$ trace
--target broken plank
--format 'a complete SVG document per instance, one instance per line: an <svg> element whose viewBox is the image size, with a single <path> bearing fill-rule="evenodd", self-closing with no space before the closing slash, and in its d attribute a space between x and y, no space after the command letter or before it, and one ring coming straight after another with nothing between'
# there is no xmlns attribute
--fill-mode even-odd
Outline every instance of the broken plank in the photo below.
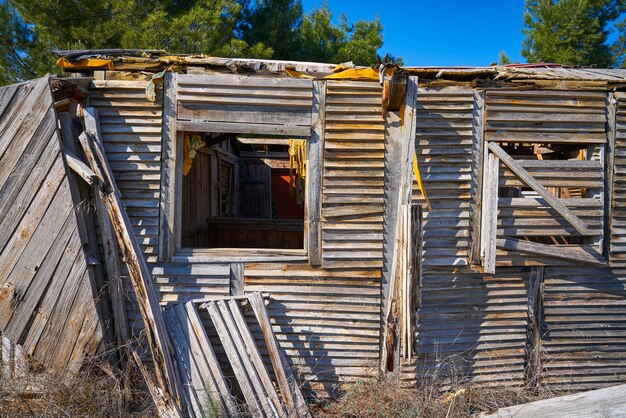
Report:
<svg viewBox="0 0 626 418"><path fill-rule="evenodd" d="M499 248L511 251L517 251L537 255L576 261L590 264L603 265L607 262L603 258L600 253L587 246L586 250L579 247L566 247L542 244L514 239L497 239L495 245Z"/></svg>

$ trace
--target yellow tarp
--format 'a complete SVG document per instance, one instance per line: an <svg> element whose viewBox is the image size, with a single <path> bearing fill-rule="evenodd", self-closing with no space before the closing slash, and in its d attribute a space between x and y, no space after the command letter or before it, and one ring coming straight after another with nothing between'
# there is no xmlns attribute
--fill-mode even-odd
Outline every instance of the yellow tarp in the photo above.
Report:
<svg viewBox="0 0 626 418"><path fill-rule="evenodd" d="M62 68L67 69L106 69L112 71L116 69L112 60L106 59L87 59L70 62L65 58L59 58L56 63L56 65Z"/></svg>
<svg viewBox="0 0 626 418"><path fill-rule="evenodd" d="M343 79L366 80L379 80L379 72L371 68L353 68L334 73L323 78L328 79Z"/></svg>

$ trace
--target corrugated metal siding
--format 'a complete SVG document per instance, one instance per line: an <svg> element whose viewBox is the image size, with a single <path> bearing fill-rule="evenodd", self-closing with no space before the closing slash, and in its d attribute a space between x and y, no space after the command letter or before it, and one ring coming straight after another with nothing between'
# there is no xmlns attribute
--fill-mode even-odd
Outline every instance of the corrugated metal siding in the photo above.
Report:
<svg viewBox="0 0 626 418"><path fill-rule="evenodd" d="M93 276L86 261L75 207L62 155L50 79L46 77L14 86L0 88L0 286L0 329L5 337L22 347L23 351L53 372L67 370L73 373L78 371L85 357L95 354L104 334L94 300Z"/></svg>
<svg viewBox="0 0 626 418"><path fill-rule="evenodd" d="M327 87L322 209L322 254L324 268L382 268L382 263L385 128L382 114L381 95L382 91L378 83L349 81L328 81Z"/></svg>
<svg viewBox="0 0 626 418"><path fill-rule="evenodd" d="M622 269L584 268L555 268L546 268L544 292L544 314L541 345L542 353L542 367L540 383L556 389L573 390L593 389L623 383L626 379L626 287L626 271Z"/></svg>
<svg viewBox="0 0 626 418"><path fill-rule="evenodd" d="M296 371L308 381L308 386L320 395L333 393L338 389L337 385L376 375L379 355L380 313L380 270L328 270L312 267L306 264L248 263L245 267L245 292L259 291L272 297L268 309L274 331L281 346L285 350Z"/></svg>

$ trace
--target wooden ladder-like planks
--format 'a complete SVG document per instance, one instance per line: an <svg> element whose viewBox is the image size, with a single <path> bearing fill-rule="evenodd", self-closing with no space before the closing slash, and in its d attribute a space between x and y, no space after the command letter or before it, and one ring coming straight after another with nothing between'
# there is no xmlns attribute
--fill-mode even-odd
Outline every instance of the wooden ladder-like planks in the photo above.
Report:
<svg viewBox="0 0 626 418"><path fill-rule="evenodd" d="M307 405L284 355L280 350L272 330L264 300L260 293L206 301L172 305L166 310L165 317L174 348L174 355L180 372L188 403L188 414L198 417L205 416L209 413L218 413L232 418L240 415L211 343L200 319L199 309L206 312L223 348L237 384L252 416L280 418L287 417L310 417ZM246 302L252 309L254 319L260 327L264 344L254 338L249 327L250 318L245 317L241 307ZM264 364L261 354L266 348L273 370L268 370Z"/></svg>

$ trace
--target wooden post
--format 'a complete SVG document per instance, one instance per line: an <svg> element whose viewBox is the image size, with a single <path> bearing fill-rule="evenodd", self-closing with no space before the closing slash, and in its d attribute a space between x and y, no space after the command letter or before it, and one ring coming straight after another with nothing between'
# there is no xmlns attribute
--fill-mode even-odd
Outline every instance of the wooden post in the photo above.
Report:
<svg viewBox="0 0 626 418"><path fill-rule="evenodd" d="M399 132L399 152L395 152L396 161L389 161L388 167L398 167L399 171L396 176L392 176L391 181L385 185L386 190L385 227L388 243L385 248L385 257L390 263L387 276L388 282L383 290L383 328L381 346L381 371L388 376L397 377L397 371L399 363L400 317L402 309L401 289L402 285L402 250L405 240L410 238L403 233L402 206L410 203L413 179L412 161L415 150L416 120L417 92L417 77L410 76L407 83L407 92L405 98L404 112L400 129L395 131L396 136ZM388 117L392 117L393 113L388 113ZM394 141L389 136L387 140Z"/></svg>
<svg viewBox="0 0 626 418"><path fill-rule="evenodd" d="M487 154L485 167L485 171L483 175L484 186L482 194L481 227L480 239L481 257L484 273L495 274L497 225L498 205L499 169L499 160L497 156L490 152L486 151Z"/></svg>
<svg viewBox="0 0 626 418"><path fill-rule="evenodd" d="M311 136L307 144L307 171L305 193L305 206L306 210L305 223L305 245L308 253L309 263L314 266L322 265L321 214L324 141L325 123L326 91L326 80L315 80L313 84L313 103Z"/></svg>
<svg viewBox="0 0 626 418"><path fill-rule="evenodd" d="M177 134L176 119L177 87L177 73L167 72L164 81L163 114L161 180L160 215L159 232L159 259L169 261L174 254L177 240L176 215L177 194L181 194L182 182L182 164L176 164L177 157L182 153L182 138Z"/></svg>
<svg viewBox="0 0 626 418"><path fill-rule="evenodd" d="M152 281L151 275L140 248L132 230L132 226L122 203L121 198L102 146L99 136L84 132L79 138L87 159L92 169L97 175L99 179L99 193L105 205L117 237L119 247L126 263L142 317L144 321L147 340L153 358L157 383L162 391L163 402L168 408L161 414L171 416L180 416L182 401L182 392L179 386L179 379L169 351L169 342L162 313ZM85 112L86 125L98 126L96 109L86 107Z"/></svg>
<svg viewBox="0 0 626 418"><path fill-rule="evenodd" d="M617 123L617 101L613 93L609 93L607 99L607 123L606 127L607 137L607 142L605 146L605 158L603 162L604 166L604 192L603 197L604 211L603 224L604 228L602 246L601 251L604 256L609 259L611 236L611 222L613 210L613 182L615 167L614 168L615 152L615 146Z"/></svg>

